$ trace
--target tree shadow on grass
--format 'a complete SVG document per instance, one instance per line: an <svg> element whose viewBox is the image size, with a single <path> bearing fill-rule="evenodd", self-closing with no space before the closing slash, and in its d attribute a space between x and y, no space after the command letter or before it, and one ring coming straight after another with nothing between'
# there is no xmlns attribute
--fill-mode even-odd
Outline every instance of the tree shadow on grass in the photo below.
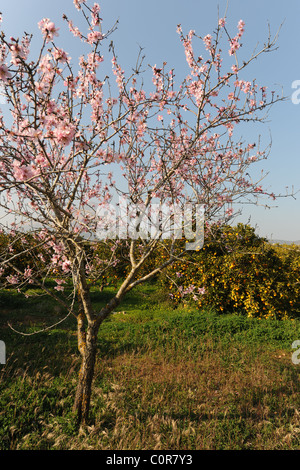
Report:
<svg viewBox="0 0 300 470"><path fill-rule="evenodd" d="M56 303L51 297L37 297L25 298L24 295L13 290L0 290L0 339L5 342L6 350L7 364L1 368L6 370L6 376L10 375L23 374L25 370L30 375L40 371L47 370L47 372L56 376L60 374L70 374L69 370L76 371L80 368L80 356L77 345L77 329L76 318L72 315L58 325L46 331L42 331L54 325L66 316L67 312ZM122 336L122 325L118 326L119 331L117 335L114 334L115 326L111 330L108 324L112 320L108 318L105 322L108 327L106 337L102 333L102 325L100 329L98 344L98 353L100 357L112 357L135 349L135 334L132 339L128 335ZM104 305L112 298L113 292L109 291L93 292L93 302ZM128 296L128 303L134 302L134 296ZM13 327L14 331L10 328L9 323ZM112 338L109 337L112 332Z"/></svg>

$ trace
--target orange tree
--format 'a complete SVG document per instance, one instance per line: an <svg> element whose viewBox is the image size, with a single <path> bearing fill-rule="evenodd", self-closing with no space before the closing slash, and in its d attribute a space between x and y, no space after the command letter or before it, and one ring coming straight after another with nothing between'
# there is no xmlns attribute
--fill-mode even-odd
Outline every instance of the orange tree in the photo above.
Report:
<svg viewBox="0 0 300 470"><path fill-rule="evenodd" d="M299 295L300 287L299 280L300 250L296 248L283 249L273 246L264 239L257 236L254 229L247 225L240 224L236 227L213 227L211 231L207 236L203 249L197 252L190 253L183 262L179 261L172 265L165 274L161 277L161 281L168 290L171 297L176 304L183 302L191 303L201 308L209 306L220 312L241 312L251 316L262 318L279 318L294 317L298 315L300 310Z"/></svg>

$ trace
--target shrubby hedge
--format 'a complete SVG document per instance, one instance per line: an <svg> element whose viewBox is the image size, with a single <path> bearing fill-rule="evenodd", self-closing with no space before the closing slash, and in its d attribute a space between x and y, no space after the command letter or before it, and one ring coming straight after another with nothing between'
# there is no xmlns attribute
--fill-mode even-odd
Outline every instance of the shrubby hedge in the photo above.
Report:
<svg viewBox="0 0 300 470"><path fill-rule="evenodd" d="M161 278L161 282L168 290L175 304L182 302L191 302L200 308L209 306L220 312L238 312L243 313L250 317L267 318L291 318L300 316L300 246L282 245L272 245L264 239L257 236L253 228L246 225L240 224L236 227L229 227L217 228L208 236L202 249L197 252L191 252L184 262L177 262L169 268Z"/></svg>

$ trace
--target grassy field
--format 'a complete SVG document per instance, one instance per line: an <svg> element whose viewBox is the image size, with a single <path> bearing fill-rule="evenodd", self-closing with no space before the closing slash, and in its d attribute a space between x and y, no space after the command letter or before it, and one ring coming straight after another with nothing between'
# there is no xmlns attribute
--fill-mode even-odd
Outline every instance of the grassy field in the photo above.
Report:
<svg viewBox="0 0 300 470"><path fill-rule="evenodd" d="M44 333L31 336L19 336L6 325L9 320L16 329L29 333L58 320L64 314L44 297L25 299L14 292L0 292L0 339L6 342L7 364L0 366L0 449L57 449L182 450L263 449L267 450L300 449L300 397L299 390L300 366L292 362L292 342L300 338L300 321L255 320L236 315L217 315L212 312L201 312L186 308L174 310L155 285L146 285L131 293L118 311L103 324L99 336L99 352L93 391L90 426L77 430L72 412L73 399L80 359L77 349L75 321L70 317L61 325ZM111 294L110 290L94 293L95 306L103 304Z"/></svg>

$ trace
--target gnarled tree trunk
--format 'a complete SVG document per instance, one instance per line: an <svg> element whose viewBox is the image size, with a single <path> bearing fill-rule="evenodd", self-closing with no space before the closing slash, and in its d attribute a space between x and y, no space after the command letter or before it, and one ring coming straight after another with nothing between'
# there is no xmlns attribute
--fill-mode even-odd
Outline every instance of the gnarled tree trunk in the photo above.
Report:
<svg viewBox="0 0 300 470"><path fill-rule="evenodd" d="M88 314L85 310L91 308L91 304L87 289L80 291L79 306L80 307L77 318L78 348L82 358L77 385L73 410L77 415L77 420L78 424L88 424L93 379L94 375L97 351L97 341L99 328L101 324L119 303L120 299L117 297L113 298L100 312L97 316L93 315L91 309Z"/></svg>
<svg viewBox="0 0 300 470"><path fill-rule="evenodd" d="M78 347L82 357L82 361L79 373L75 398L74 406L73 408L77 415L78 424L87 424L89 413L91 397L92 385L94 374L97 349L97 338L99 326L96 322L87 325L86 332L84 330L83 321L84 323L83 315L80 313L78 317Z"/></svg>
<svg viewBox="0 0 300 470"><path fill-rule="evenodd" d="M87 285L85 277L81 271L80 286L78 290L79 311L77 317L78 348L82 357L82 361L78 379L74 405L73 410L77 413L78 424L87 424L89 416L90 403L91 399L92 385L94 375L97 349L97 340L99 328L101 324L112 312L120 303L126 292L130 290L134 285L133 281L138 270L144 261L144 259L138 264L133 266L131 271L120 287L117 293L101 310L97 315L93 312L89 289ZM150 276L149 275L136 282L137 284ZM150 274L155 274L155 270Z"/></svg>

